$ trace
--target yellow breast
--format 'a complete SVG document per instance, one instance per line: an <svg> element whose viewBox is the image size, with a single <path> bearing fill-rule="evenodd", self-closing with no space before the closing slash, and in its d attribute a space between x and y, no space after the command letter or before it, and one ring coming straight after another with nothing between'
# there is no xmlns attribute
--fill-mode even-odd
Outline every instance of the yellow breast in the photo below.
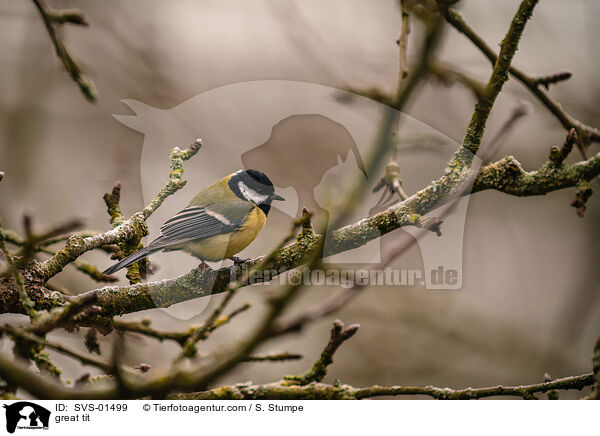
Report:
<svg viewBox="0 0 600 436"><path fill-rule="evenodd" d="M266 215L256 206L249 214L244 224L236 231L229 234L223 234L214 236L186 244L183 250L201 259L209 261L218 261L232 257L244 249L256 238L266 221Z"/></svg>

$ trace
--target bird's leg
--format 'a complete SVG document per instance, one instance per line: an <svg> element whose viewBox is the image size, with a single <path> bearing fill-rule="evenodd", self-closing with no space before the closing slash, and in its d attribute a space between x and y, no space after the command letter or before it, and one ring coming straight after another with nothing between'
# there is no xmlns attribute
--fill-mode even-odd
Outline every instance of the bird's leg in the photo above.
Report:
<svg viewBox="0 0 600 436"><path fill-rule="evenodd" d="M200 259L200 262L199 267L201 267L203 271L212 271L212 269L204 260Z"/></svg>
<svg viewBox="0 0 600 436"><path fill-rule="evenodd" d="M249 258L245 259L240 258L236 256L231 256L228 260L232 260L234 264L232 268L230 270L230 278L232 282L238 279L241 275L243 271L243 266L246 261L250 260Z"/></svg>
<svg viewBox="0 0 600 436"><path fill-rule="evenodd" d="M228 258L233 261L235 265L241 268L242 264L252 259L248 258L241 258L236 256L232 256Z"/></svg>

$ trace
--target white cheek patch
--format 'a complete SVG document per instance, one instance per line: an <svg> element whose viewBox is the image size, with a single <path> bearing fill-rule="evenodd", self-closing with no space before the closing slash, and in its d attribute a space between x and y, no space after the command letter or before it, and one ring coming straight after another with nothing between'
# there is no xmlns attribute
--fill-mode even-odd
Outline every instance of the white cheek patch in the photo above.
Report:
<svg viewBox="0 0 600 436"><path fill-rule="evenodd" d="M238 187L243 196L248 200L256 204L260 204L264 202L268 199L268 196L261 194L254 190L249 187L241 181L238 182Z"/></svg>

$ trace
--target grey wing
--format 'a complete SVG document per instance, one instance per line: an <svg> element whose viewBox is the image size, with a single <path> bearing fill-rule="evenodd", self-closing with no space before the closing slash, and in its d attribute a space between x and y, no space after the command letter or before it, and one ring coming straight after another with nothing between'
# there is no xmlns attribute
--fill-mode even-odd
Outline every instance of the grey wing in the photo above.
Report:
<svg viewBox="0 0 600 436"><path fill-rule="evenodd" d="M246 214L237 214L234 219L228 218L218 213L206 208L194 206L190 206L182 210L163 224L160 229L162 235L151 243L148 247L160 248L164 248L193 240L205 238L235 231L243 224Z"/></svg>

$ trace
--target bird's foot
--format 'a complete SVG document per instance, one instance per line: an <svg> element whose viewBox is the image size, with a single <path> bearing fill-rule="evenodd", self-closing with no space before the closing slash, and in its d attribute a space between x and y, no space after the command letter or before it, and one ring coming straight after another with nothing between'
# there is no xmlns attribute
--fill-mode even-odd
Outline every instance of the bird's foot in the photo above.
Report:
<svg viewBox="0 0 600 436"><path fill-rule="evenodd" d="M235 256L231 256L229 259L233 261L235 266L241 267L243 264L252 259L248 258L242 258Z"/></svg>
<svg viewBox="0 0 600 436"><path fill-rule="evenodd" d="M202 260L201 259L199 266L203 271L208 272L213 271L213 270L207 263Z"/></svg>

